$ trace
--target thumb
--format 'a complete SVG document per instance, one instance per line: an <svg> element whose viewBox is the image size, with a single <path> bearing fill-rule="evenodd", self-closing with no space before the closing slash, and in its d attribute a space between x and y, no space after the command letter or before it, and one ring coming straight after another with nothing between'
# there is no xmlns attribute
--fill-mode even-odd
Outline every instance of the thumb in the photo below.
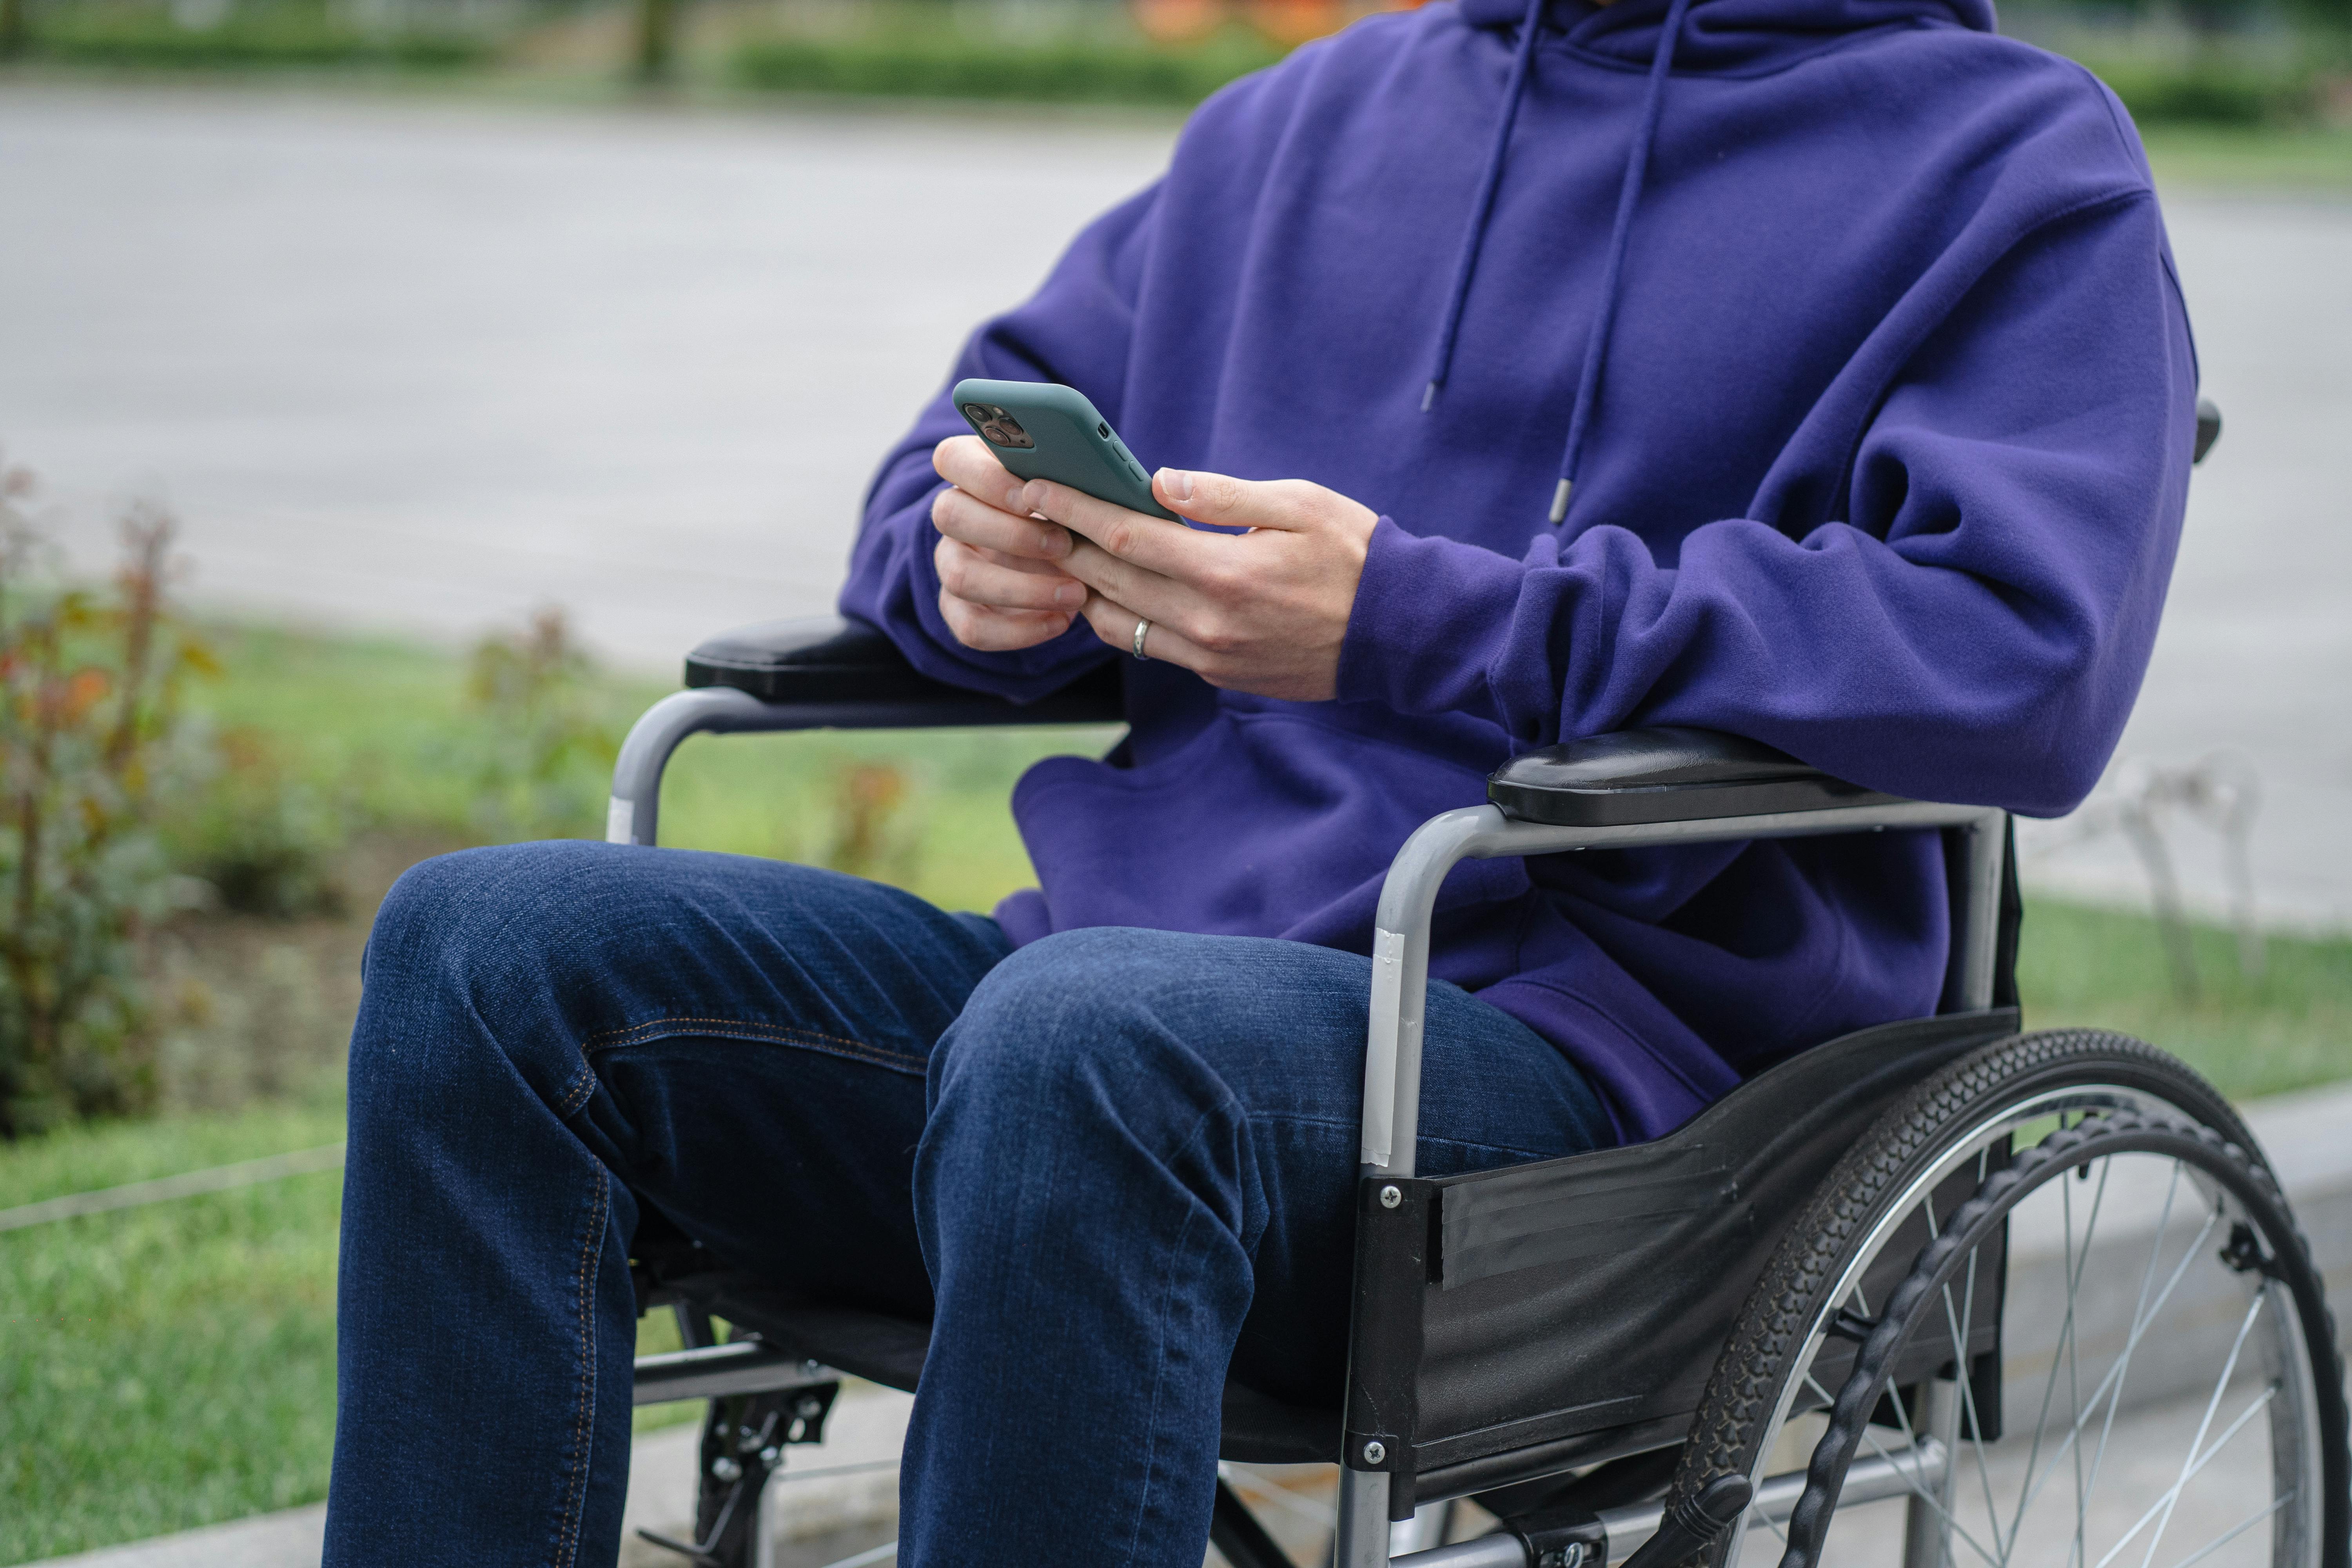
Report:
<svg viewBox="0 0 2352 1568"><path fill-rule="evenodd" d="M1272 485L1214 473L1162 468L1154 478L1154 491L1164 506L1194 521L1222 527L1248 528L1294 528L1298 525L1291 508L1282 503Z"/></svg>

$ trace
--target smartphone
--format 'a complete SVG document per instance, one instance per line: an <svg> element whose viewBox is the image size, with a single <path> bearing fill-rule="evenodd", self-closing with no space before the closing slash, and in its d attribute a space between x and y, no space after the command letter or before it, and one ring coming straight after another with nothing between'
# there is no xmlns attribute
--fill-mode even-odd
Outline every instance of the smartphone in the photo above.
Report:
<svg viewBox="0 0 2352 1568"><path fill-rule="evenodd" d="M1056 384L968 378L959 382L950 393L954 405L1009 471L1023 479L1043 479L1156 518L1181 521L1154 499L1148 473L1082 392Z"/></svg>

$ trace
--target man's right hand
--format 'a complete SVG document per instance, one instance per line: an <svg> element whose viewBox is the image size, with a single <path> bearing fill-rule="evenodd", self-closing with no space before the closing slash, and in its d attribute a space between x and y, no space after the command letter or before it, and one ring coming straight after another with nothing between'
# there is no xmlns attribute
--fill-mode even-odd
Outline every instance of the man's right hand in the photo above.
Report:
<svg viewBox="0 0 2352 1568"><path fill-rule="evenodd" d="M982 439L969 434L945 439L934 449L934 469L953 487L940 492L932 506L932 520L942 536L935 550L935 564L942 587L939 605L950 629L964 646L982 651L1011 651L1046 642L1068 630L1089 595L1087 587L1053 563L1069 556L1074 544L1068 530L1015 509L1025 481L1006 471Z"/></svg>

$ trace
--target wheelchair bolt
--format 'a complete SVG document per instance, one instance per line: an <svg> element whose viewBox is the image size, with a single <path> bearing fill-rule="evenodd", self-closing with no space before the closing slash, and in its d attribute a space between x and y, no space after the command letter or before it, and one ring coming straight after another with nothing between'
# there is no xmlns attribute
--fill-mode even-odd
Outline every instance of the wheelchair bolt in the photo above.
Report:
<svg viewBox="0 0 2352 1568"><path fill-rule="evenodd" d="M1400 1189L1392 1184L1381 1187L1378 1196L1382 1207L1392 1210L1400 1206L1403 1197Z"/></svg>
<svg viewBox="0 0 2352 1568"><path fill-rule="evenodd" d="M1363 1462L1369 1465L1377 1466L1383 1463L1387 1456L1385 1446L1378 1440L1365 1442L1361 1452Z"/></svg>
<svg viewBox="0 0 2352 1568"><path fill-rule="evenodd" d="M720 1456L713 1460L710 1467L711 1474L721 1482L730 1483L738 1479L742 1474L742 1468L740 1463L730 1456Z"/></svg>
<svg viewBox="0 0 2352 1568"><path fill-rule="evenodd" d="M823 1407L820 1402L814 1397L803 1397L795 1407L795 1413L804 1420L812 1420L822 1413Z"/></svg>
<svg viewBox="0 0 2352 1568"><path fill-rule="evenodd" d="M781 1448L774 1446L771 1446L761 1450L759 1457L763 1467L772 1471L781 1459Z"/></svg>

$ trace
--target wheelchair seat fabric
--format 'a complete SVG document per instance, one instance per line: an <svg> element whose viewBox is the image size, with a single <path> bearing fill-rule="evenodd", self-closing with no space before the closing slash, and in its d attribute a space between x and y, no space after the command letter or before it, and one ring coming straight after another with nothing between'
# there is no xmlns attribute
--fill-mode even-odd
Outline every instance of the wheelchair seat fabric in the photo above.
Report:
<svg viewBox="0 0 2352 1568"><path fill-rule="evenodd" d="M765 1342L883 1385L912 1392L927 1354L930 1325L874 1311L820 1304L742 1272L719 1271L667 1279L664 1287L742 1330L757 1332ZM1221 1458L1250 1463L1336 1462L1339 1453L1340 1411L1292 1406L1237 1383L1228 1382L1224 1394Z"/></svg>
<svg viewBox="0 0 2352 1568"><path fill-rule="evenodd" d="M1360 1217L1426 1228L1414 1352L1393 1364L1418 1369L1410 1386L1375 1392L1384 1409L1412 1406L1423 1497L1459 1494L1675 1442L1682 1436L1733 1321L1805 1197L1890 1100L1971 1048L2016 1032L2017 1013L2008 1008L1884 1025L1801 1052L1750 1080L1678 1131L1650 1142L1437 1180L1400 1180L1408 1198L1395 1212ZM819 1302L742 1271L708 1268L662 1275L660 1286L778 1348L893 1388L914 1390L928 1350L929 1325L874 1311ZM1333 1462L1341 1452L1341 1411L1294 1405L1230 1381L1224 1393L1222 1458L1251 1463ZM1592 1313L1594 1300L1619 1302L1619 1310Z"/></svg>

